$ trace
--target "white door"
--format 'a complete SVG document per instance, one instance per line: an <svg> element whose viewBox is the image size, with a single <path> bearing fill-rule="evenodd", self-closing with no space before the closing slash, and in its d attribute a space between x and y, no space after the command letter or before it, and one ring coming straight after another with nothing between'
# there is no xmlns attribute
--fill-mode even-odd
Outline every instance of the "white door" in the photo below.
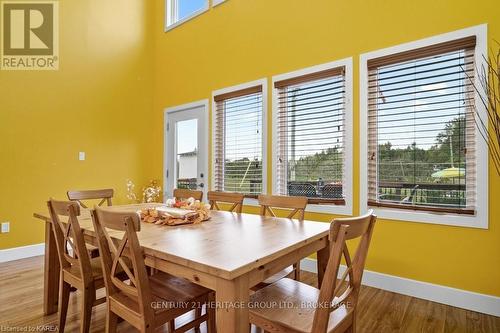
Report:
<svg viewBox="0 0 500 333"><path fill-rule="evenodd" d="M167 109L165 113L165 133L164 180L165 187L164 192L164 201L169 198L173 198L173 188L184 188L204 191L204 198L206 198L206 191L208 183L208 123L207 119L208 107L208 100L198 102Z"/></svg>

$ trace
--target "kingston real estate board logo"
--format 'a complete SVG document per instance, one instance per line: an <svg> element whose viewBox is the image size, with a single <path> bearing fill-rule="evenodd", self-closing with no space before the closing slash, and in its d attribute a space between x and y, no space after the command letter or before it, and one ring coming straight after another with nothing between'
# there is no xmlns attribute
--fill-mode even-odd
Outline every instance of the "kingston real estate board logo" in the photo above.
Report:
<svg viewBox="0 0 500 333"><path fill-rule="evenodd" d="M0 1L1 31L1 56L0 70L58 70L59 66L58 5L58 1Z"/></svg>

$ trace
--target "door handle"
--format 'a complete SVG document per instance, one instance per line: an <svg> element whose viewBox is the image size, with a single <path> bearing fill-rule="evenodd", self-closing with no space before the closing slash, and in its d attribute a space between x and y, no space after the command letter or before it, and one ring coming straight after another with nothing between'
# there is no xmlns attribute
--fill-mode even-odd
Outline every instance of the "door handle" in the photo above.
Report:
<svg viewBox="0 0 500 333"><path fill-rule="evenodd" d="M204 183L201 183L197 185L198 187L203 188L204 188Z"/></svg>

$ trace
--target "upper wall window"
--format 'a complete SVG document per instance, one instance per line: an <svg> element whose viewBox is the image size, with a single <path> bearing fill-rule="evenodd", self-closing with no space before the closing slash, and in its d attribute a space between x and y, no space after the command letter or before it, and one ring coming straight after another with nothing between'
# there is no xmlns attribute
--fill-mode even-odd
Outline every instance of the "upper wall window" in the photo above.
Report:
<svg viewBox="0 0 500 333"><path fill-rule="evenodd" d="M275 150L276 156L274 160L275 183L274 194L293 196L305 196L309 198L309 210L320 210L333 212L351 214L345 208L347 200L351 204L351 172L347 168L351 169L352 135L350 102L352 90L350 84L345 81L351 74L350 68L346 68L350 62L319 66L274 78L275 99L274 115ZM313 207L320 204L330 207L320 206Z"/></svg>
<svg viewBox="0 0 500 333"><path fill-rule="evenodd" d="M479 137L476 126L476 98L473 84L476 65L476 35L464 37L367 60L367 206L412 211L473 216L477 214L477 201L478 185L478 166L480 162L477 148Z"/></svg>
<svg viewBox="0 0 500 333"><path fill-rule="evenodd" d="M208 9L209 5L207 0L166 0L166 30L170 29L202 13Z"/></svg>
<svg viewBox="0 0 500 333"><path fill-rule="evenodd" d="M263 86L259 84L241 89L230 89L223 92L214 93L214 99L215 111L213 117L214 145L213 188L218 191L235 192L243 193L250 197L254 197L263 192L264 186L264 161L265 157L264 150L264 107Z"/></svg>

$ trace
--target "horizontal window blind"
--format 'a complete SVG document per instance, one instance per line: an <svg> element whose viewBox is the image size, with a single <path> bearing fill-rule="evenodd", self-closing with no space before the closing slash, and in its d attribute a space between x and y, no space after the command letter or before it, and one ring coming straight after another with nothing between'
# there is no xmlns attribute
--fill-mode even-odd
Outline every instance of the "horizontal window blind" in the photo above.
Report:
<svg viewBox="0 0 500 333"><path fill-rule="evenodd" d="M419 210L474 214L476 191L475 148L476 132L474 110L474 89L471 82L475 73L474 58L475 36L368 61L368 205Z"/></svg>
<svg viewBox="0 0 500 333"><path fill-rule="evenodd" d="M262 192L263 169L262 164L262 139L263 109L262 86L258 86L213 97L216 103L214 130L214 174L215 190L222 191L243 193L250 197L256 196Z"/></svg>
<svg viewBox="0 0 500 333"><path fill-rule="evenodd" d="M343 186L344 182L345 102L345 67L341 67L276 82L275 87L278 91L277 128L277 162L276 178L278 194L293 196L308 196L310 203L329 203L344 204Z"/></svg>

